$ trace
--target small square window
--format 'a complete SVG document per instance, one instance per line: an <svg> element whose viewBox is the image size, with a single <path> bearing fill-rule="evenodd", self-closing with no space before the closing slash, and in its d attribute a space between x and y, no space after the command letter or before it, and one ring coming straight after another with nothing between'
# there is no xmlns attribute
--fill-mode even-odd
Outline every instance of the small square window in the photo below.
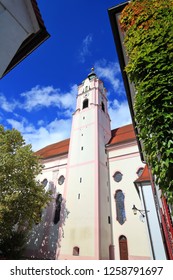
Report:
<svg viewBox="0 0 173 280"><path fill-rule="evenodd" d="M111 220L109 215L108 218L108 224L111 224Z"/></svg>
<svg viewBox="0 0 173 280"><path fill-rule="evenodd" d="M76 246L76 247L73 248L73 255L75 256L79 256L80 248Z"/></svg>

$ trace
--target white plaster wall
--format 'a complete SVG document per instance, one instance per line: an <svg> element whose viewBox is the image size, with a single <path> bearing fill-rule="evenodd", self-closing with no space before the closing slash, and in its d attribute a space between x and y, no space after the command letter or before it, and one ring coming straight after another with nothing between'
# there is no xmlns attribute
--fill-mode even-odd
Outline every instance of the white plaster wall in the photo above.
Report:
<svg viewBox="0 0 173 280"><path fill-rule="evenodd" d="M108 260L110 256L109 255L109 247L111 244L111 221L110 202L109 184L108 181L108 171L107 166L103 166L101 163L100 168L100 173L99 192L99 206L100 214L99 218L100 236L100 258L103 259Z"/></svg>
<svg viewBox="0 0 173 280"><path fill-rule="evenodd" d="M122 158L116 157L116 155L120 156L121 154L119 150L112 151L108 152L108 157L112 159L109 160L110 182L111 202L112 214L113 240L113 244L115 247L115 259L120 259L119 250L119 243L118 238L122 235L126 236L128 244L128 249L129 259L150 259L151 257L146 223L141 221L138 216L134 216L132 209L134 203L137 208L141 209L141 202L138 194L133 183L137 178L137 173L138 168L143 166L140 159L139 154L136 154L137 145L129 145L129 155L127 145L125 145L125 149L121 148L122 154L123 154ZM126 220L124 224L120 225L116 218L116 207L114 197L116 190L122 190L125 196L125 204ZM123 175L122 181L118 182L114 182L113 176L116 171L120 171Z"/></svg>
<svg viewBox="0 0 173 280"><path fill-rule="evenodd" d="M61 256L65 255L72 260L73 247L78 246L80 249L80 255L87 258L89 257L94 257L95 250L95 246L94 242L95 238L95 197L96 195L94 190L95 180L95 168L94 164L86 164L86 165L70 168L68 174L68 179L67 183L68 187L66 195L66 204L67 208L70 213L65 225L64 237L61 243ZM80 178L83 180L80 183Z"/></svg>
<svg viewBox="0 0 173 280"><path fill-rule="evenodd" d="M139 157L139 152L137 144L138 143L134 140L133 140L129 143L119 144L112 147L113 148L109 147L109 157L110 159L116 157L118 158L119 157L123 158L125 155L125 157L133 155ZM141 165L140 163L139 165Z"/></svg>
<svg viewBox="0 0 173 280"><path fill-rule="evenodd" d="M43 161L44 167L43 172L36 178L41 182L47 178L48 182L45 188L47 191L50 190L52 191L52 201L47 208L43 210L42 215L42 220L39 224L34 226L30 234L26 251L25 253L26 257L37 259L55 259L57 247L58 247L59 232L59 228L61 225L61 221L57 224L53 223L55 212L55 200L58 193L64 194L64 188L65 182L61 185L58 184L58 178L62 175L64 175L66 181L67 155L63 157L58 157ZM65 205L65 200L63 196L63 205ZM62 208L62 220L64 214Z"/></svg>
<svg viewBox="0 0 173 280"><path fill-rule="evenodd" d="M92 161L95 159L95 137L94 139L95 128L94 124L90 125L88 125L86 124L83 128L83 126L77 130L73 130L73 136L71 139L71 144L70 142L71 147L70 152L70 156L69 161L70 165L82 164L83 162ZM83 151L82 149L83 147Z"/></svg>
<svg viewBox="0 0 173 280"><path fill-rule="evenodd" d="M43 167L44 165L43 169L44 173L46 170L52 169L56 169L59 168L57 169L63 168L63 166L67 164L67 155L63 155L63 156L54 157L52 158L44 159L44 161L42 161ZM41 176L40 174L39 177Z"/></svg>
<svg viewBox="0 0 173 280"><path fill-rule="evenodd" d="M77 112L74 116L74 120L75 120L73 124L73 130L80 128L78 127L83 128L85 128L85 126L93 123L95 119L93 118L95 117L94 112L92 104L91 106L88 107L90 108L87 108L81 111L82 112Z"/></svg>
<svg viewBox="0 0 173 280"><path fill-rule="evenodd" d="M140 188L141 192L141 197L143 197L144 204L143 205L143 210L145 206L147 211L149 211L147 214L148 220L148 224L150 232L151 237L151 241L153 245L154 257L157 260L165 260L166 258L165 250L163 245L163 241L161 233L161 228L160 230L159 222L155 206L154 201L152 189L151 185L144 185L141 190L141 186ZM145 219L146 221L147 223L147 219Z"/></svg>
<svg viewBox="0 0 173 280"><path fill-rule="evenodd" d="M99 225L100 231L99 235L100 241L100 259L109 259L109 247L111 243L111 219L110 206L109 195L110 197L109 188L109 184L108 163L107 154L106 152L105 145L109 139L110 137L109 123L107 123L107 116L105 112L103 112L101 108L100 108L98 112L99 118L99 127L98 142L98 146L99 170L99 195L98 193L99 201ZM108 137L109 134L109 138Z"/></svg>

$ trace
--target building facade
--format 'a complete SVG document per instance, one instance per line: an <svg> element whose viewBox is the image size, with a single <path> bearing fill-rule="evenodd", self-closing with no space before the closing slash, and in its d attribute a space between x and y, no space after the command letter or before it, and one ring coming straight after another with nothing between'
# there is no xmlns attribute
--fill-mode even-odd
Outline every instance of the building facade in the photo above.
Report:
<svg viewBox="0 0 173 280"><path fill-rule="evenodd" d="M30 258L43 259L74 260L111 260L127 259L132 260L166 259L162 238L162 234L157 215L153 216L152 212L155 208L154 199L151 192L145 191L145 199L150 202L147 215L134 215L132 209L133 205L142 210L143 200L141 192L135 183L140 179L147 167L141 161L133 126L129 125L111 130L110 125L110 118L108 112L106 90L103 83L92 70L85 80L79 85L76 106L76 110L73 114L71 134L71 138L48 146L35 153L41 157L44 168L38 179L45 185L46 190L52 190L52 202L42 214L42 222L34 227L29 238L26 255ZM148 221L152 218L157 226L156 232ZM150 179L147 175L150 190L151 186ZM153 236L159 242L153 243Z"/></svg>

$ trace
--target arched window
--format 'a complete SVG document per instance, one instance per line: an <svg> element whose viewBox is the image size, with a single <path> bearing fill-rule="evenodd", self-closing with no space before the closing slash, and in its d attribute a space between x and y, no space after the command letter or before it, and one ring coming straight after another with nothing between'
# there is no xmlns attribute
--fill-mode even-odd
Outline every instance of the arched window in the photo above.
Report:
<svg viewBox="0 0 173 280"><path fill-rule="evenodd" d="M105 106L103 102L102 101L101 106L104 113L105 111Z"/></svg>
<svg viewBox="0 0 173 280"><path fill-rule="evenodd" d="M128 260L128 253L127 238L125 236L121 235L119 238L119 244L120 256L120 260Z"/></svg>
<svg viewBox="0 0 173 280"><path fill-rule="evenodd" d="M42 183L45 188L46 186L48 182L49 181L45 178L41 183Z"/></svg>
<svg viewBox="0 0 173 280"><path fill-rule="evenodd" d="M62 199L62 195L60 194L58 194L56 198L55 213L54 218L54 222L53 220L54 224L57 224L60 220L60 215L61 207Z"/></svg>
<svg viewBox="0 0 173 280"><path fill-rule="evenodd" d="M87 108L88 106L88 99L85 99L83 102L83 109Z"/></svg>
<svg viewBox="0 0 173 280"><path fill-rule="evenodd" d="M125 223L124 222L126 221L125 209L124 202L124 195L122 191L120 190L118 190L115 195L116 209L117 216L117 220L121 225Z"/></svg>
<svg viewBox="0 0 173 280"><path fill-rule="evenodd" d="M46 192L48 191L50 187L50 183L48 183L48 180L46 178L41 182L44 187Z"/></svg>
<svg viewBox="0 0 173 280"><path fill-rule="evenodd" d="M73 248L73 255L75 256L79 256L79 254L80 248L76 246L74 247Z"/></svg>

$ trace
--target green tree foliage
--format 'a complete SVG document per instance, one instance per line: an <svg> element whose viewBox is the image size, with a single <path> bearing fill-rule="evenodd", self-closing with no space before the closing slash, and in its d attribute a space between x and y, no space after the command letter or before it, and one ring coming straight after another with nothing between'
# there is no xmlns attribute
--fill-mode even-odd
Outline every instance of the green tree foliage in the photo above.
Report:
<svg viewBox="0 0 173 280"><path fill-rule="evenodd" d="M23 231L18 232L16 231L12 231L10 236L4 236L0 243L0 250L3 258L6 259L16 260L23 259L26 246L27 238L27 233Z"/></svg>
<svg viewBox="0 0 173 280"><path fill-rule="evenodd" d="M170 203L173 203L173 0L133 0L126 6L121 15L120 24L125 37L124 43L129 59L128 65L125 69L130 79L134 84L136 89L135 103L134 107L136 115L136 122L140 132L140 137L144 144L144 151L147 156L147 160L150 165L160 187L166 195Z"/></svg>
<svg viewBox="0 0 173 280"><path fill-rule="evenodd" d="M42 167L37 156L32 152L31 145L26 145L20 133L16 130L6 130L0 125L0 251L4 244L5 240L9 240L16 239L16 234L13 232L22 233L26 233L32 228L33 224L37 223L41 220L40 214L43 208L49 203L51 195L49 192L46 193L42 184L36 179L37 175L41 173Z"/></svg>

